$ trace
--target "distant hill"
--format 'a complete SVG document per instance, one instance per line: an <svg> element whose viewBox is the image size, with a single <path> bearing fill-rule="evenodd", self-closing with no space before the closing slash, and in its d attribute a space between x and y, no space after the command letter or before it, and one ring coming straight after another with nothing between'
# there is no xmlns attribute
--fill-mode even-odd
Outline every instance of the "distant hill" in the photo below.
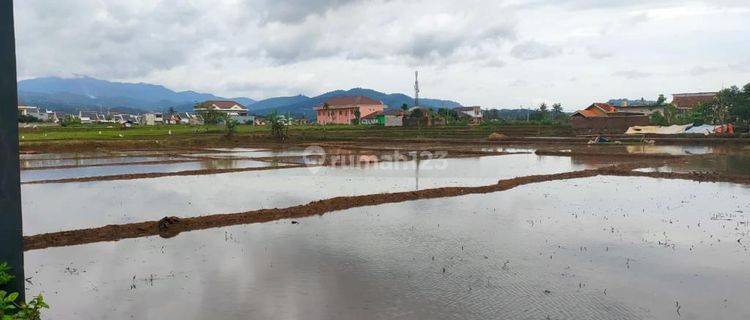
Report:
<svg viewBox="0 0 750 320"><path fill-rule="evenodd" d="M164 111L169 108L173 108L177 111L192 111L195 103L207 100L234 100L248 107L250 112L259 115L267 115L275 110L283 114L289 113L297 117L303 116L314 120L315 114L313 108L322 104L331 97L360 95L381 101L391 108L400 108L402 104L413 106L413 98L401 93L388 94L370 89L358 88L331 91L314 97L302 95L283 97L275 97L258 101L246 97L224 98L212 94L189 91L176 92L160 85L141 83L131 83L113 82L83 76L71 78L48 77L23 80L18 83L19 103L37 106L72 113L82 110L97 110L136 113L147 111ZM421 106L437 108L443 107L450 108L461 106L458 102L453 101L424 98L419 100Z"/></svg>
<svg viewBox="0 0 750 320"><path fill-rule="evenodd" d="M178 107L190 104L191 110L193 103L208 100L217 100L226 99L211 94L188 91L176 92L160 85L141 83L132 83L112 82L83 76L71 78L47 77L18 81L19 103L30 104L49 108L66 109L88 109L95 110L102 108L132 109L146 111L160 111L170 107ZM249 98L239 97L232 99L244 104L251 104L256 101Z"/></svg>
<svg viewBox="0 0 750 320"><path fill-rule="evenodd" d="M304 96L286 97L289 98L296 98L298 101L288 104L279 104L269 107L259 107L265 100L260 101L253 105L251 111L258 114L263 115L276 111L283 114L290 113L295 116L303 116L312 119L316 116L313 107L321 105L327 100L332 97L339 96L355 96L359 95L364 96L381 101L390 108L400 108L404 103L411 107L414 105L414 99L404 94L398 93L392 94L388 94L369 89L361 88L355 88L347 90L338 90L329 92L310 98ZM425 107L440 108L440 107L451 108L461 106L461 104L454 101L424 98L426 99L420 99L420 105Z"/></svg>
<svg viewBox="0 0 750 320"><path fill-rule="evenodd" d="M260 100L253 104L251 110L254 112L271 109L279 108L294 104L303 102L309 100L310 98L301 94L296 96L282 97L276 97L263 100Z"/></svg>

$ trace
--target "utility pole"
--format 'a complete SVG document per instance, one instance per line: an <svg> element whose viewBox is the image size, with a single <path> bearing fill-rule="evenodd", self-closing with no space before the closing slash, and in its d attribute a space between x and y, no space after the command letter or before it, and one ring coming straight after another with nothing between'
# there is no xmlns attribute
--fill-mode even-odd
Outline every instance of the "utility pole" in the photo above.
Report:
<svg viewBox="0 0 750 320"><path fill-rule="evenodd" d="M18 301L25 301L22 231L19 149L17 105L18 107L13 10L12 0L0 0L0 263L7 261L15 278L2 289L9 292L18 292L20 296Z"/></svg>
<svg viewBox="0 0 750 320"><path fill-rule="evenodd" d="M415 71L415 83L414 87L415 91L415 105L413 106L418 107L419 105L419 92L418 75L418 71Z"/></svg>

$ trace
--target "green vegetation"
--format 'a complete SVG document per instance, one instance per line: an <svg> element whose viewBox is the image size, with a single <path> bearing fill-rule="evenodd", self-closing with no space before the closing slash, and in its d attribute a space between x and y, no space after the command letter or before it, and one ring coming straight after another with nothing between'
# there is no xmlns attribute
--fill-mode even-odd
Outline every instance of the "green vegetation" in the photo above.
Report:
<svg viewBox="0 0 750 320"><path fill-rule="evenodd" d="M561 104L555 102L551 108L545 103L541 103L535 110L529 109L491 109L482 111L483 115L484 121L493 123L508 124L528 124L555 125L568 125L569 115L564 112Z"/></svg>
<svg viewBox="0 0 750 320"><path fill-rule="evenodd" d="M60 121L60 125L64 127L79 125L81 124L81 122L80 118L70 115L65 115Z"/></svg>
<svg viewBox="0 0 750 320"><path fill-rule="evenodd" d="M271 129L271 136L277 140L281 141L281 142L285 141L288 137L288 131L287 126L283 118L275 111L269 115L268 118L269 125Z"/></svg>
<svg viewBox="0 0 750 320"><path fill-rule="evenodd" d="M736 86L721 90L714 101L707 103L703 103L689 111L684 112L680 112L674 105L665 103L666 99L660 94L655 107L664 107L664 112L654 112L651 116L651 120L654 124L659 125L692 124L696 125L707 124L724 124L728 122L734 122L740 124L750 124L750 82L741 89Z"/></svg>
<svg viewBox="0 0 750 320"><path fill-rule="evenodd" d="M361 113L359 109L360 108L356 108L355 107L354 112L355 119L353 119L352 124L358 125L359 124L360 124Z"/></svg>
<svg viewBox="0 0 750 320"><path fill-rule="evenodd" d="M37 320L41 319L40 311L44 308L49 308L40 294L27 303L18 300L20 294L16 292L7 292L0 289L0 320ZM10 268L7 263L0 263L0 286L5 285L15 277L10 274Z"/></svg>
<svg viewBox="0 0 750 320"><path fill-rule="evenodd" d="M225 125L225 129L226 133L225 134L227 138L229 138L233 137L237 129L237 127L239 123L234 119L230 117L226 117L225 122L224 120Z"/></svg>
<svg viewBox="0 0 750 320"><path fill-rule="evenodd" d="M479 125L471 126L464 124L451 124L443 126L418 127L386 127L378 125L299 125L289 126L281 120L274 126L269 116L266 126L255 126L239 124L235 127L233 136L240 139L281 140L293 139L298 140L319 140L338 139L343 140L365 138L401 139L422 138L451 139L483 139L493 132L499 132L511 136L574 136L574 130L567 124L546 125L539 122L486 122ZM222 137L227 134L225 125L205 125L199 126L177 125L139 126L123 129L115 125L90 124L59 127L20 128L20 138L22 143L35 143L39 142L64 143L68 141L147 140L169 140L190 142L190 140L217 137Z"/></svg>
<svg viewBox="0 0 750 320"><path fill-rule="evenodd" d="M18 122L21 123L31 123L42 122L41 120L36 118L36 117L21 114L20 110L18 113Z"/></svg>

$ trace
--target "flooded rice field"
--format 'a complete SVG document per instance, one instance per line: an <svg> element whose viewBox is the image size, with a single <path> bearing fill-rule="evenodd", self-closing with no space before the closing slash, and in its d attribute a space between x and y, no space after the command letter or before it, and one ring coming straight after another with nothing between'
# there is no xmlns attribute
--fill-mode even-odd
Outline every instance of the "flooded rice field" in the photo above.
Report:
<svg viewBox="0 0 750 320"><path fill-rule="evenodd" d="M43 293L52 307L44 314L49 318L173 318L356 319L425 318L450 319L741 319L750 317L750 255L750 187L745 184L614 176L598 176L521 185L504 191L363 206L306 217L183 232L169 239L153 236L26 251L27 290L32 294ZM273 208L285 208L336 197L451 187L476 187L494 184L503 179L595 169L618 163L573 156L539 156L532 153L382 161L382 154L373 154L375 160L361 163L362 153L344 165L323 161L314 166L287 167L266 157L296 157L305 155L302 148L283 151L247 149L212 149L190 154L197 157L223 158L164 164L144 170L140 164L21 171L25 178L47 180L85 176L105 176L122 172L181 172L214 161L274 166L271 170L213 173L209 170L182 176L22 185L25 235L161 219L166 216L190 217ZM742 152L721 153L711 148L703 154L691 150L687 160L666 164L657 162L643 170L675 170L692 162L745 156ZM707 170L741 175L743 168L707 166ZM527 148L487 149L483 152L534 152Z"/></svg>
<svg viewBox="0 0 750 320"><path fill-rule="evenodd" d="M185 217L268 208L282 208L333 197L456 186L476 186L494 183L501 179L537 174L557 173L583 169L589 166L573 164L569 158L557 157L541 157L529 154L468 158L455 158L425 161L392 162L361 166L332 166L289 168L221 174L196 175L113 181L22 185L25 234L34 234L156 219L166 216ZM54 170L27 171L36 175L37 179L59 178ZM168 164L173 170L190 165L202 165L198 163ZM126 166L117 166L117 170L134 170ZM102 170L98 168L84 168L88 171Z"/></svg>
<svg viewBox="0 0 750 320"><path fill-rule="evenodd" d="M66 168L41 170L21 170L21 179L22 183L45 180L65 179L102 176L124 174L133 174L167 172L176 172L189 170L212 169L239 168L252 168L272 166L277 166L280 164L253 160L215 159L210 160L177 162L167 163L141 164L137 163L115 164L103 166L86 166Z"/></svg>

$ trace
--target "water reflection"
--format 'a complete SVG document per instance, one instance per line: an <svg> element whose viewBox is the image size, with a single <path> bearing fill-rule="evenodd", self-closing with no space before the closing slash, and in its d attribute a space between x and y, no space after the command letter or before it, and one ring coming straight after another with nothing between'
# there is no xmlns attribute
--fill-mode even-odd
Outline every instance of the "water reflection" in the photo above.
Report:
<svg viewBox="0 0 750 320"><path fill-rule="evenodd" d="M417 184L420 189L451 186L474 186L490 184L502 179L534 174L556 173L582 169L566 157L541 157L529 154L520 154L474 158L457 158L420 161L418 172L415 161L382 162L360 166L331 166L279 169L262 171L190 176L179 176L148 179L56 184L23 185L24 233L30 234L157 219L170 215L185 217L213 213L226 213L277 207L288 207L330 197L414 190ZM91 173L64 171L67 176L87 174L101 174L103 167L98 167ZM183 163L178 166L170 164L167 170L185 170ZM34 177L48 179L54 170L42 170L46 176ZM238 166L251 160L236 160ZM266 161L257 165L268 166ZM192 163L196 167L202 164Z"/></svg>
<svg viewBox="0 0 750 320"><path fill-rule="evenodd" d="M165 318L361 319L406 318L431 319L641 319L645 318L740 319L750 314L749 296L750 276L748 245L736 239L748 237L748 218L746 208L750 207L750 190L728 184L618 177L600 177L529 185L497 193L364 207L299 220L297 224L285 221L183 233L169 240L155 237L26 252L27 274L32 275L31 295L42 291L53 308L45 315L50 318ZM678 316L675 303L682 307Z"/></svg>

